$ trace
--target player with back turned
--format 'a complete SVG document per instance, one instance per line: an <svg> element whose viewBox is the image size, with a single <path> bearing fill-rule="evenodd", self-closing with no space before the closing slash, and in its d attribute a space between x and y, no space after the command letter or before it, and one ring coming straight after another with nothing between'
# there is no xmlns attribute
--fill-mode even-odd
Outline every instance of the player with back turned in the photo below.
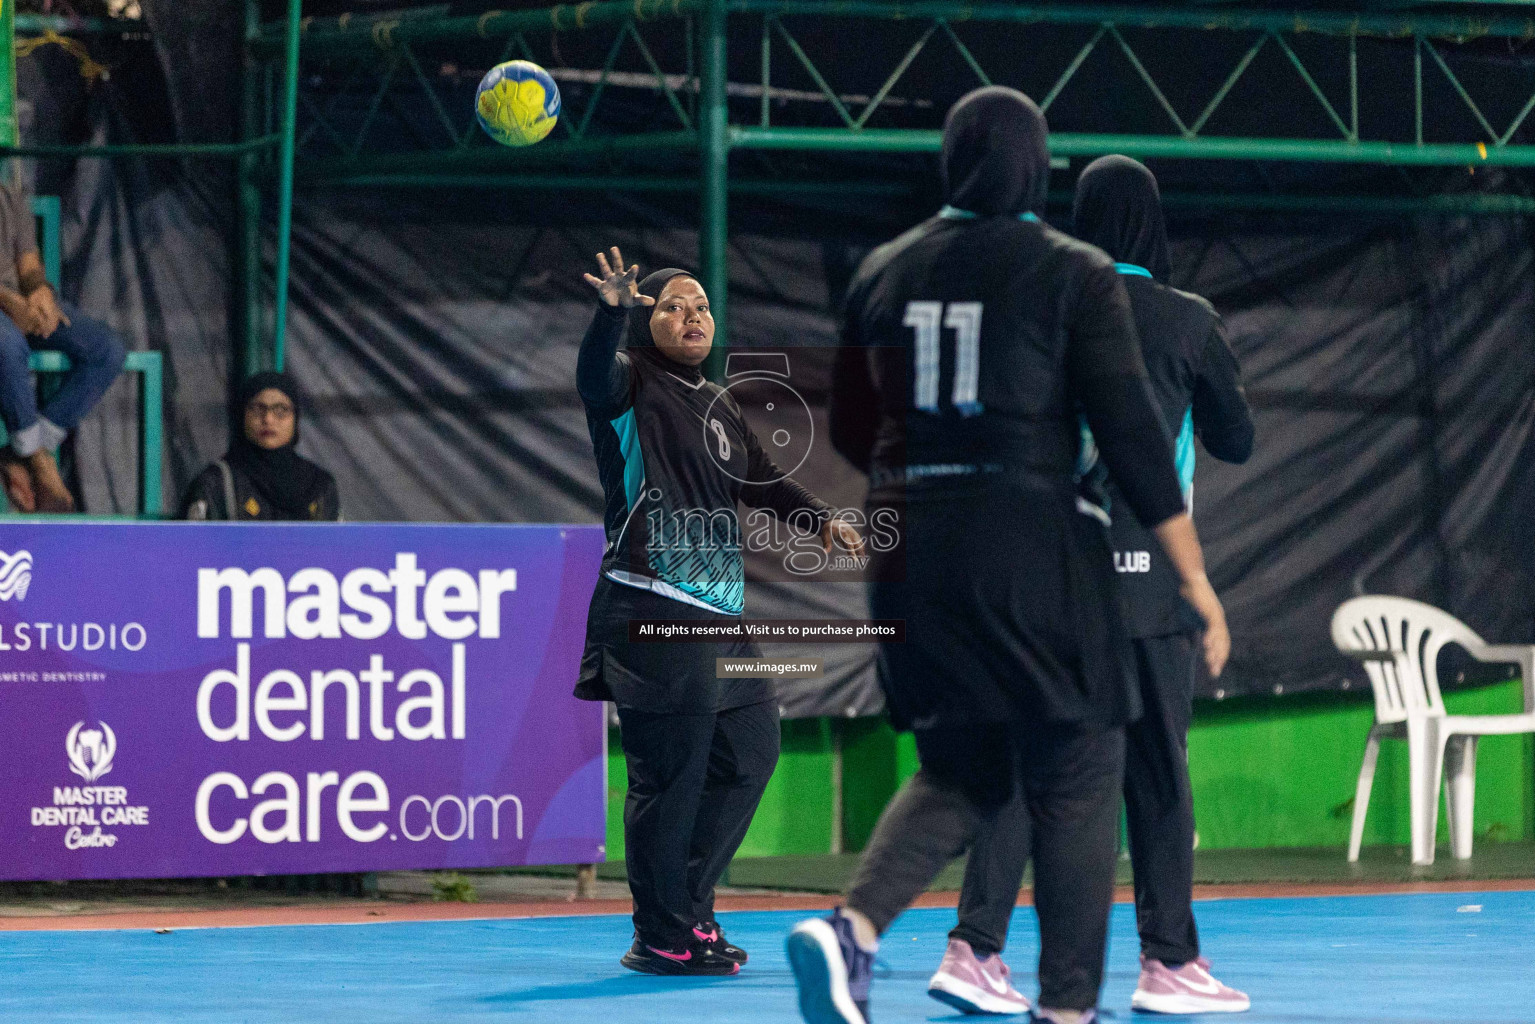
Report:
<svg viewBox="0 0 1535 1024"><path fill-rule="evenodd" d="M905 642L881 644L879 674L894 723L914 732L921 767L883 813L842 906L829 918L801 922L787 940L803 1017L812 1024L865 1024L877 937L1019 792L1029 810L1041 940L1039 1017L1059 1024L1093 1020L1101 982L1116 853L1117 800L1125 754L1124 725L1140 712L1132 649L1119 609L1107 529L1078 507L1074 478L1083 414L1128 504L1153 531L1180 576L1182 593L1208 624L1203 645L1210 670L1219 673L1229 648L1223 613L1204 573L1198 539L1184 506L1167 433L1150 392L1124 285L1107 256L1040 223L1049 171L1045 121L1036 104L1014 90L991 87L970 94L949 111L943 142L944 210L867 257L850 287L830 418L834 444L855 462L870 466L870 505L902 511L900 548L872 554L870 596L873 617L906 620Z"/></svg>
<svg viewBox="0 0 1535 1024"><path fill-rule="evenodd" d="M1187 745L1200 618L1180 596L1177 574L1145 527L1132 515L1112 478L1095 470L1084 479L1083 493L1111 515L1117 574L1134 648L1143 715L1128 726L1124 789L1142 967L1131 1005L1137 1010L1172 1013L1241 1012L1249 1007L1248 996L1213 977L1201 953L1192 904L1194 822ZM1191 507L1196 436L1210 454L1225 462L1242 463L1252 454L1253 421L1218 314L1205 299L1167 286L1171 261L1157 183L1148 168L1125 156L1107 156L1091 162L1078 178L1072 231L1113 259L1128 293L1152 389L1165 422L1174 427L1174 456L1182 487ZM928 993L967 1012L1021 1012L1023 1000L987 991L985 975L1006 972L999 958L1029 853L1029 830L1024 809L1012 806L977 836L967 866L957 925Z"/></svg>

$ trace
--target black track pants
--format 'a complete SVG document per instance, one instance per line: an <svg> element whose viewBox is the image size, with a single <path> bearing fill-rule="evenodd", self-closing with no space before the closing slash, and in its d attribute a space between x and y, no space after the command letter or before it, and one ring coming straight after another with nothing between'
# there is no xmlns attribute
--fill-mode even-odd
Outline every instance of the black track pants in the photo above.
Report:
<svg viewBox="0 0 1535 1024"><path fill-rule="evenodd" d="M964 852L983 830L989 830L1009 807L1026 809L1021 834L1035 862L1035 902L1041 930L1040 1006L1057 1009L1094 1008L1101 988L1116 856L1117 813L1125 747L1123 731L1033 724L918 730L916 737L921 768L884 811L849 889L847 905L869 917L882 933L949 861ZM1016 898L1016 880L1007 906Z"/></svg>
<svg viewBox="0 0 1535 1024"><path fill-rule="evenodd" d="M1187 756L1187 736L1191 715L1191 696L1198 648L1197 638L1187 633L1134 640L1144 716L1126 728L1124 790L1141 950L1147 957L1178 965L1198 958L1199 945L1192 907L1193 845L1194 822ZM960 900L959 923L950 936L969 942L980 956L1002 950L1029 851L1028 819L1016 804L980 828L973 845Z"/></svg>
<svg viewBox="0 0 1535 1024"><path fill-rule="evenodd" d="M628 788L624 816L627 873L634 903L634 925L639 938L659 948L676 949L690 939L693 924L714 918L714 887L742 841L778 759L780 738L777 702L768 700L707 715L656 714L620 707L621 740L628 770Z"/></svg>
<svg viewBox="0 0 1535 1024"><path fill-rule="evenodd" d="M1138 930L1144 955L1178 965L1198 958L1199 946L1192 906L1194 816L1188 766L1187 743L1197 648L1196 638L1188 633L1134 640L1144 705L1143 717L1127 728L1126 774L1124 788L1135 893Z"/></svg>

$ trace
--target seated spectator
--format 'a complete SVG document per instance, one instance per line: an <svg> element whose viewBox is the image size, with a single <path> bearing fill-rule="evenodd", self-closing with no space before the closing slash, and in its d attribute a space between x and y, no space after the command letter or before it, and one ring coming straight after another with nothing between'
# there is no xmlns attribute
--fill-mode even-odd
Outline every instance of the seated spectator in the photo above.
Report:
<svg viewBox="0 0 1535 1024"><path fill-rule="evenodd" d="M10 436L9 450L0 455L0 477L13 508L21 512L71 512L76 504L61 476L53 452L79 423L122 370L125 358L123 345L107 325L82 315L74 305L60 301L47 281L36 243L36 227L29 197L20 187L0 184L0 309L5 315L0 317L0 416ZM28 364L29 353L33 348L62 351L72 364L56 393L40 412Z"/></svg>
<svg viewBox="0 0 1535 1024"><path fill-rule="evenodd" d="M204 470L192 483L181 506L180 518L192 520L337 521L340 517L338 490L334 478L324 469L296 453L300 408L297 390L288 374L268 372L254 375L243 384L237 397L236 418L231 430L233 441L224 457Z"/></svg>

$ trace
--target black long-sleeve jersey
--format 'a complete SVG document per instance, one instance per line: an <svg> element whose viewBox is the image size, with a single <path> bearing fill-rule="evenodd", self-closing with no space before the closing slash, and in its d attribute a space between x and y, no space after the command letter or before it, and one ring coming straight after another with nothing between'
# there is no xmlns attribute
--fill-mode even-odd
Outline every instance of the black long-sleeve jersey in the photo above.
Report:
<svg viewBox="0 0 1535 1024"><path fill-rule="evenodd" d="M965 474L989 467L1025 467L1069 475L1082 442L1077 417L1082 414L1096 437L1098 450L1143 518L1155 524L1183 510L1180 489L1159 444L1168 434L1153 404L1124 286L1109 259L1030 216L979 218L948 209L870 254L849 288L843 339L834 376L831 431L834 447L871 476L871 484Z"/></svg>
<svg viewBox="0 0 1535 1024"><path fill-rule="evenodd" d="M1229 346L1219 314L1204 298L1158 283L1142 267L1118 263L1129 296L1151 385L1163 418L1174 431L1174 455L1186 500L1191 508L1196 436L1211 455L1225 462L1242 464L1250 456L1255 438L1252 415L1241 386L1238 363ZM1111 472L1108 489L1116 567L1127 606L1127 623L1133 637L1159 636L1202 628L1202 620L1180 595L1179 577L1160 545L1122 501Z"/></svg>
<svg viewBox="0 0 1535 1024"><path fill-rule="evenodd" d="M830 508L780 471L761 447L733 397L694 368L682 367L649 347L618 352L626 311L601 304L582 342L577 369L578 390L584 404L604 495L607 544L601 571L611 580L726 615L741 615L744 603L744 574L737 503L766 509L805 532L822 528Z"/></svg>
<svg viewBox="0 0 1535 1024"><path fill-rule="evenodd" d="M906 620L906 642L881 646L880 677L897 722L921 727L1029 717L1119 725L1140 713L1129 640L1118 606L1107 528L1078 509L1074 477L1082 437L1077 418L1085 415L1104 459L1145 521L1159 523L1184 509L1166 429L1150 392L1124 285L1106 255L1025 215L978 216L950 208L870 254L849 287L843 347L835 368L830 425L834 447L870 472L871 507L904 506L902 561L874 550L871 608L876 616Z"/></svg>

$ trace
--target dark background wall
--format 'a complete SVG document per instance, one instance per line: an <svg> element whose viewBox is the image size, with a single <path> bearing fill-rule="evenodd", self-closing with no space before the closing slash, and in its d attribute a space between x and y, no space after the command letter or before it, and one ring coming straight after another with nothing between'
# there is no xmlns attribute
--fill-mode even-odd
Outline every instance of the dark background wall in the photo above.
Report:
<svg viewBox="0 0 1535 1024"><path fill-rule="evenodd" d="M1207 295L1225 315L1258 417L1258 452L1239 469L1200 459L1195 509L1237 641L1224 695L1340 687L1345 674L1327 642L1326 621L1338 601L1358 591L1401 593L1440 604L1497 640L1535 640L1535 548L1527 518L1535 492L1530 430L1535 419L1535 281L1529 223L1523 218L1182 215L1174 218L1176 284ZM696 262L695 199L578 192L376 192L301 189L295 211L290 362L312 401L303 448L339 476L348 519L596 522L599 495L571 370L591 304L578 275L592 252L614 242L646 266ZM168 366L166 492L172 496L225 445L224 404L231 372L233 185L229 167L209 161L53 161L37 166L38 188L65 197L65 293L115 323L134 347L164 351ZM22 95L32 103L31 139L227 139L237 111L237 4L147 2L154 41L112 43L113 78L87 88L69 60L44 50L22 63ZM832 345L840 287L863 250L930 211L930 195L919 202L853 198L827 202L741 199L732 205L731 323L735 345ZM75 448L86 506L94 512L127 512L135 501L136 408L132 389L121 382L82 429ZM790 714L866 712L877 705L864 649L838 649L827 684L786 690ZM857 585L760 583L748 599L760 615L858 615L862 599ZM840 502L857 504L864 483L829 450L817 449L802 476ZM809 398L826 394L810 352L795 380ZM1198 167L1156 166L1181 186L1198 185ZM1077 165L1053 182L1069 190Z"/></svg>

